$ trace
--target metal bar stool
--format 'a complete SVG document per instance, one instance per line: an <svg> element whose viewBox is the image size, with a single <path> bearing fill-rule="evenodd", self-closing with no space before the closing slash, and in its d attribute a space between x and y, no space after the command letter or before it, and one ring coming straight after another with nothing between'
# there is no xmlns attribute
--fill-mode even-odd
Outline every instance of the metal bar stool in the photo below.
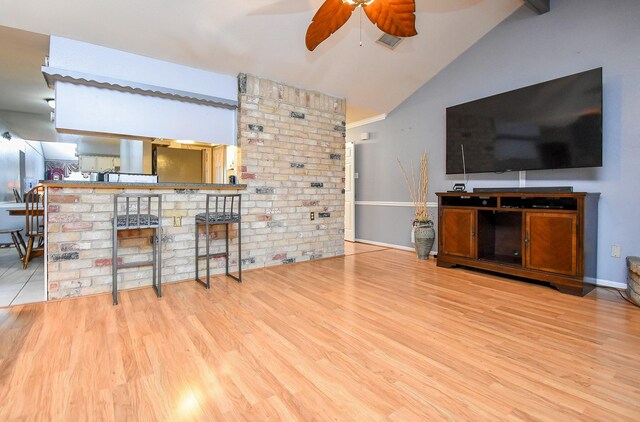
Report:
<svg viewBox="0 0 640 422"><path fill-rule="evenodd" d="M117 292L117 269L122 268L128 268L151 265L153 269L152 283L158 297L162 297L161 278L162 263L161 256L162 243L160 230L162 217L162 199L160 194L116 194L114 198L113 243L112 272L113 301L114 305L118 305ZM144 229L153 229L152 244L152 260L123 263L118 263L118 232L126 230L141 230ZM151 213L155 207L157 215Z"/></svg>
<svg viewBox="0 0 640 422"><path fill-rule="evenodd" d="M241 194L206 194L206 212L197 214L196 219L196 235L195 258L196 274L195 279L207 288L210 288L210 262L211 258L226 257L226 269L225 274L239 282L242 281L241 229ZM238 256L238 277L229 272L229 225L237 222ZM225 224L225 252L212 254L210 252L210 226ZM199 254L199 230L201 225L205 226L206 242L206 253L202 255ZM199 260L206 257L206 282L199 278Z"/></svg>

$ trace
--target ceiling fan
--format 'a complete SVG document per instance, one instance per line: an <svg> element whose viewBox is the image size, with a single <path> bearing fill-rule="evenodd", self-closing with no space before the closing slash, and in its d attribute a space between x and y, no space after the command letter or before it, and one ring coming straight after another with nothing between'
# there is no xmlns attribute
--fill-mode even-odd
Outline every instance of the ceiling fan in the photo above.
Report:
<svg viewBox="0 0 640 422"><path fill-rule="evenodd" d="M363 9L369 20L385 33L399 37L409 37L417 35L415 24L415 0L326 0L314 16L306 34L306 45L309 51L313 51L317 46L344 25L357 7Z"/></svg>

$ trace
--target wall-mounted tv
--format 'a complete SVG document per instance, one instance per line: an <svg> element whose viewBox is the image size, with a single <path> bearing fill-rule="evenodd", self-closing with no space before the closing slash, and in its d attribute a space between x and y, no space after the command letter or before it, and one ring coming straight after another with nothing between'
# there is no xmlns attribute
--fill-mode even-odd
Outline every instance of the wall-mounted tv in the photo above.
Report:
<svg viewBox="0 0 640 422"><path fill-rule="evenodd" d="M602 166L602 67L592 70L522 88L447 108L446 113L446 174L463 174L463 152L466 173L498 172L545 169L596 167Z"/></svg>

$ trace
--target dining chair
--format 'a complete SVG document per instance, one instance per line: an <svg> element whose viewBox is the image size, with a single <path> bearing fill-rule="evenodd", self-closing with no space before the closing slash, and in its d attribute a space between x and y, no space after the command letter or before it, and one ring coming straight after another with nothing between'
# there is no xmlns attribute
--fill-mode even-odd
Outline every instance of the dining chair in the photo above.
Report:
<svg viewBox="0 0 640 422"><path fill-rule="evenodd" d="M28 238L26 252L23 261L23 268L26 269L31 259L37 255L42 255L44 251L44 236L45 238L44 221L45 216L44 209L44 186L40 185L30 190L25 196L26 220L26 234Z"/></svg>
<svg viewBox="0 0 640 422"><path fill-rule="evenodd" d="M13 192L14 198L17 204L18 203L22 203L23 201L21 196L19 192L16 188L13 188Z"/></svg>

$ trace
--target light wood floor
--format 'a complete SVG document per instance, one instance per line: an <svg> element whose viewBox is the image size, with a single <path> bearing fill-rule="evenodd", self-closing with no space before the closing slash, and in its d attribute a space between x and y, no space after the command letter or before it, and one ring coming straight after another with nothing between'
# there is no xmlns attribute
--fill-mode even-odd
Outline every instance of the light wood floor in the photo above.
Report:
<svg viewBox="0 0 640 422"><path fill-rule="evenodd" d="M549 288L458 269L437 269L433 260L417 261L412 253L389 249L344 257L245 272L242 285L219 277L209 291L191 282L166 285L165 298L157 299L150 288L121 293L121 305L113 307L109 295L0 309L0 420L254 420L484 420L615 421L640 419L640 309L621 300L615 292L599 289L582 298L562 294Z"/></svg>

